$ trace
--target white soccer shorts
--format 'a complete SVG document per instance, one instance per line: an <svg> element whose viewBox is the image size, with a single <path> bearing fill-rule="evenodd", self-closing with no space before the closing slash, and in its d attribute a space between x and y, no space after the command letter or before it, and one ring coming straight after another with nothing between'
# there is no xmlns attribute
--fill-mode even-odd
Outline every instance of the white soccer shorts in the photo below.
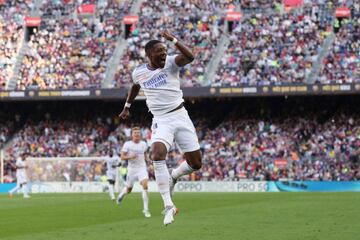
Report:
<svg viewBox="0 0 360 240"><path fill-rule="evenodd" d="M151 143L157 142L161 142L165 144L168 152L174 141L174 140L183 153L190 152L200 149L198 139L195 128L185 108L180 109L175 111L164 115L153 118Z"/></svg>
<svg viewBox="0 0 360 240"><path fill-rule="evenodd" d="M116 170L107 170L106 175L107 175L107 179L110 180L116 181Z"/></svg>
<svg viewBox="0 0 360 240"><path fill-rule="evenodd" d="M132 188L135 182L138 181L140 182L144 180L149 179L148 173L146 167L141 167L143 168L128 168L128 171L126 179L126 186L130 188Z"/></svg>
<svg viewBox="0 0 360 240"><path fill-rule="evenodd" d="M23 184L27 182L27 179L26 174L17 173L16 175L17 179L17 184Z"/></svg>

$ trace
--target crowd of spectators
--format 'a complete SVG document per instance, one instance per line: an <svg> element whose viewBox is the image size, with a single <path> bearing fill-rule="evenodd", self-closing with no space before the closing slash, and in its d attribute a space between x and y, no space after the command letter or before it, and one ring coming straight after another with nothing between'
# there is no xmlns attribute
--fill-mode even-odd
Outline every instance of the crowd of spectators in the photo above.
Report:
<svg viewBox="0 0 360 240"><path fill-rule="evenodd" d="M220 38L224 34L226 12L230 9L243 12L241 21L230 24L230 44L222 57L212 86L263 85L274 85L300 83L306 82L320 51L325 39L334 28L336 32L335 40L316 80L321 83L347 83L360 81L360 44L359 39L360 5L356 0L344 1L305 0L302 7L290 10L284 8L281 1L255 0L222 0L218 1L202 0L186 0L156 1L144 0L140 8L139 22L131 26L126 40L127 46L118 66L111 87L125 87L131 83L131 73L136 66L145 62L144 46L149 39L158 39L161 30L167 30L182 39L193 49L196 56L195 62L180 70L181 86L198 86L207 84L206 68L214 55ZM113 55L117 40L124 35L123 17L129 14L133 0L43 0L41 8L41 24L39 29L31 30L26 52L21 64L16 86L17 90L34 89L52 89L99 88L104 79L109 60ZM0 90L4 88L7 80L11 75L20 44L24 37L23 19L32 7L33 3L29 0L0 1L0 28L2 32L0 39ZM333 16L337 6L348 6L351 10L351 18L340 21ZM83 4L95 4L94 14L80 14L78 8ZM173 53L175 49L169 45L169 54Z"/></svg>
<svg viewBox="0 0 360 240"><path fill-rule="evenodd" d="M275 11L270 13L256 13L246 15L242 21L233 25L232 31L230 35L230 44L221 60L219 69L212 84L214 86L261 85L275 85L297 83L303 83L311 71L314 62L317 58L323 42L328 33L328 28L331 19L320 13L327 8L315 8L311 5L303 8L283 13Z"/></svg>
<svg viewBox="0 0 360 240"><path fill-rule="evenodd" d="M246 119L239 121L224 122L214 130L205 131L201 141L202 149L204 153L204 167L195 178L206 180L237 180L241 179L270 180L288 179L299 180L354 180L360 178L360 168L358 160L360 145L360 136L359 119L342 116L335 119L331 119L321 124L314 120L308 119L286 119L269 121Z"/></svg>
<svg viewBox="0 0 360 240"><path fill-rule="evenodd" d="M46 13L48 17L43 18L39 30L32 35L28 44L28 49L22 63L19 76L17 80L17 89L23 90L27 88L48 89L66 89L100 87L105 75L107 64L114 51L118 37L120 36L121 30L120 26L122 18L129 10L131 5L131 1L110 0L112 1L101 1L97 2L95 13L84 15L76 11L80 3L75 4L70 1L64 5L61 1L45 1L41 11ZM51 12L53 8L58 9L58 11Z"/></svg>
<svg viewBox="0 0 360 240"><path fill-rule="evenodd" d="M203 166L201 170L182 179L211 181L252 179L250 180L310 180L319 181L360 180L360 118L357 113L351 114L340 113L320 120L319 114L311 114L300 117L258 118L236 116L236 108L215 125L209 124L209 118L194 119L203 155ZM52 121L48 120L26 125L15 134L10 146L6 151L5 172L7 181L13 181L15 174L13 166L16 159L24 153L32 157L61 157L92 156L99 157L106 156L108 148L119 154L125 141L131 138L131 124L122 123L116 118L99 118L92 120ZM44 161L34 174L39 177L39 173L43 173L47 176L41 179L50 179L49 172L58 169L63 169L54 175L58 179L76 181L98 181L105 170L100 166L101 161L48 162ZM170 167L176 167L184 158L174 144L167 157L167 162ZM141 123L142 138L150 144L151 132L148 123ZM148 166L150 178L154 179L153 165L149 161Z"/></svg>
<svg viewBox="0 0 360 240"><path fill-rule="evenodd" d="M31 1L0 1L0 67L0 91L5 89L6 82L12 74L13 68L16 61L16 57L22 40L24 35L23 26L23 17L28 11L31 6Z"/></svg>
<svg viewBox="0 0 360 240"><path fill-rule="evenodd" d="M250 12L254 11L258 12L266 10L279 9L282 2L283 1L278 0L274 1L275 0L240 0L239 3L240 1L241 10L244 12Z"/></svg>
<svg viewBox="0 0 360 240"><path fill-rule="evenodd" d="M74 181L102 181L106 172L106 168L103 160L96 161L92 160L78 160L74 161L70 160L53 161L37 160L28 160L28 165L31 170L28 174L30 175L29 178L34 182L43 181L54 181L52 182L61 181L71 182Z"/></svg>
<svg viewBox="0 0 360 240"><path fill-rule="evenodd" d="M8 147L5 152L5 157L9 160L5 166L5 170L13 172L8 177L14 176L14 169L13 167L16 160L24 154L29 157L75 157L88 156L93 152L97 145L105 141L109 132L108 125L100 119L92 121L56 121L46 120L36 123L27 123L14 135L11 146Z"/></svg>
<svg viewBox="0 0 360 240"><path fill-rule="evenodd" d="M341 84L348 83L360 82L360 3L357 1L347 1L340 5L346 4L351 10L352 18L339 20L337 19L334 21L335 39L331 47L328 55L324 60L321 71L317 79L317 82L324 83L337 83Z"/></svg>
<svg viewBox="0 0 360 240"><path fill-rule="evenodd" d="M66 157L87 156L92 153L97 144L103 142L106 138L109 132L108 125L100 119L93 121L56 121L42 121L35 124L29 123L25 124L21 130L16 133L13 140L14 144L9 148L7 150L7 154L17 157L24 153L31 157L50 157L54 156L61 157Z"/></svg>

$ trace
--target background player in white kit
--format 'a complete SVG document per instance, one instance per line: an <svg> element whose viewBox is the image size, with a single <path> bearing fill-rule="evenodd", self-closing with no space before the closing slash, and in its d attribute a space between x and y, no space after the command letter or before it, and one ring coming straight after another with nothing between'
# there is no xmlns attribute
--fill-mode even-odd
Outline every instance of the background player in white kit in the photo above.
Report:
<svg viewBox="0 0 360 240"><path fill-rule="evenodd" d="M148 58L148 64L144 64L136 67L132 74L133 84L128 95L126 104L120 115L121 118L126 119L129 117L129 111L131 104L138 94L140 89L143 89L146 99L147 106L153 115L151 149L156 181L158 188L163 200L165 209L164 214L164 225L168 225L174 221L174 216L178 211L171 199L171 193L178 178L201 168L201 155L200 148L194 126L187 112L183 106L183 94L180 88L179 69L194 60L194 55L189 49L168 32L164 31L162 35L165 39L172 42L180 53L180 54L168 57L166 45L160 41L156 40L149 41L145 46L145 51ZM167 153L174 140L175 140L180 149L184 153L186 160L182 163L169 174L169 172L165 161Z"/></svg>
<svg viewBox="0 0 360 240"><path fill-rule="evenodd" d="M147 153L148 146L146 142L141 140L141 133L139 127L132 127L132 140L125 143L122 149L121 160L128 160L128 172L126 181L126 185L118 196L117 201L118 205L122 201L125 195L131 192L135 181L139 181L143 189L142 193L143 203L143 212L145 217L152 217L149 211L148 182L148 175L146 163L147 156L146 151Z"/></svg>
<svg viewBox="0 0 360 240"><path fill-rule="evenodd" d="M115 184L117 177L118 168L120 164L120 158L116 155L114 155L113 150L110 149L108 153L108 156L105 158L107 171L106 172L108 182L109 192L109 193L111 200L115 200Z"/></svg>
<svg viewBox="0 0 360 240"><path fill-rule="evenodd" d="M30 198L29 193L28 195L29 190L27 184L27 178L26 169L28 168L26 162L26 155L23 155L17 159L16 164L16 170L17 186L11 190L9 192L9 196L12 197L13 193L14 193L19 190L22 189L24 198Z"/></svg>

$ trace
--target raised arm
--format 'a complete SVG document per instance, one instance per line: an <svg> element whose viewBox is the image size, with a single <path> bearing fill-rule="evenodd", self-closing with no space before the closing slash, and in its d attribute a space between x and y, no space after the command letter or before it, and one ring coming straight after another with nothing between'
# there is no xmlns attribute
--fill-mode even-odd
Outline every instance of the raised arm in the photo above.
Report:
<svg viewBox="0 0 360 240"><path fill-rule="evenodd" d="M172 34L166 30L164 31L163 31L161 35L166 39L173 42L178 50L180 51L180 54L176 56L175 61L176 64L180 67L182 67L190 63L194 60L195 57L191 50L181 42Z"/></svg>
<svg viewBox="0 0 360 240"><path fill-rule="evenodd" d="M125 120L126 119L128 119L130 114L129 111L131 105L138 94L140 89L140 85L138 84L133 84L129 91L126 102L122 111L119 115L119 117Z"/></svg>

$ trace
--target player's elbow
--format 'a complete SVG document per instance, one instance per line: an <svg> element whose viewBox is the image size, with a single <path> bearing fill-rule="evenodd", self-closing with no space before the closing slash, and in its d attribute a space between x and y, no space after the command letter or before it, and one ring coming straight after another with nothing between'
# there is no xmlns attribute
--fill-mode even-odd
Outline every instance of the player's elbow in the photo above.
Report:
<svg viewBox="0 0 360 240"><path fill-rule="evenodd" d="M200 170L202 166L202 162L200 161L195 161L197 162L193 162L191 165L191 168L195 170Z"/></svg>
<svg viewBox="0 0 360 240"><path fill-rule="evenodd" d="M192 169L196 171L201 169L202 165L201 157L198 157L194 158L189 161L188 162L188 163Z"/></svg>
<svg viewBox="0 0 360 240"><path fill-rule="evenodd" d="M192 54L186 58L188 59L189 63L193 62L195 58L193 54Z"/></svg>
<svg viewBox="0 0 360 240"><path fill-rule="evenodd" d="M141 86L139 84L135 83L134 83L131 88L131 90L136 92L140 90Z"/></svg>

